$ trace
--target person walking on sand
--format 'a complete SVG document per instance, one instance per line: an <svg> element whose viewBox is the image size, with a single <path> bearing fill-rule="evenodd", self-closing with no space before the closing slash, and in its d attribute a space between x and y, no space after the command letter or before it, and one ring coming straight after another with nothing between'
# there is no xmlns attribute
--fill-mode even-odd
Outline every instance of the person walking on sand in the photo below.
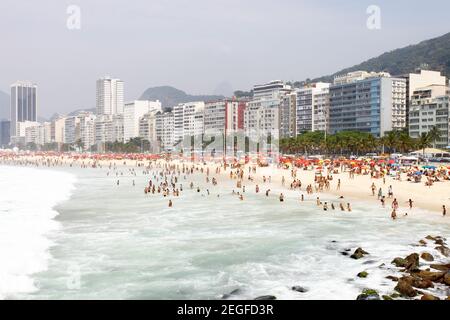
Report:
<svg viewBox="0 0 450 320"><path fill-rule="evenodd" d="M340 190L341 185L341 181L342 180L338 179L337 188L337 190Z"/></svg>
<svg viewBox="0 0 450 320"><path fill-rule="evenodd" d="M443 204L442 209L443 217L447 216L446 215L446 206L444 205Z"/></svg>
<svg viewBox="0 0 450 320"><path fill-rule="evenodd" d="M374 183L372 183L371 188L372 192L372 196L375 196L376 187Z"/></svg>
<svg viewBox="0 0 450 320"><path fill-rule="evenodd" d="M347 209L350 213L352 211L350 203L347 203Z"/></svg>

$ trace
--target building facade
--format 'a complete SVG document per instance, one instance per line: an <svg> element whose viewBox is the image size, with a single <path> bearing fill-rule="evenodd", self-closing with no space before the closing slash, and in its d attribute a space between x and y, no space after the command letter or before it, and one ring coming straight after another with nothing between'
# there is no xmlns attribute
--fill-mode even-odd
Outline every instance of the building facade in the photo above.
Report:
<svg viewBox="0 0 450 320"><path fill-rule="evenodd" d="M112 114L110 115L118 114L122 114L124 111L124 82L119 79L113 79L109 77L105 77L96 81L96 102L97 114Z"/></svg>
<svg viewBox="0 0 450 320"><path fill-rule="evenodd" d="M357 131L370 133L377 137L383 136L388 131L406 129L406 80L401 78L396 78L390 77L386 74L369 74L366 78L354 80L353 74L347 80L343 77L339 77L337 82L330 87L329 125L331 134L343 131Z"/></svg>
<svg viewBox="0 0 450 320"><path fill-rule="evenodd" d="M139 137L139 121L145 114L150 113L162 112L162 107L160 101L155 101L137 100L126 104L124 110L124 124L123 122L124 130L124 143L128 142L130 139L134 138Z"/></svg>
<svg viewBox="0 0 450 320"><path fill-rule="evenodd" d="M449 127L450 113L448 88L446 86L432 85L424 88L419 88L413 92L411 99L411 103L409 111L409 133L412 138L420 138L422 134L427 134L431 129L435 127L439 130L440 138L433 142L435 148L445 148L450 145L449 135L450 125Z"/></svg>
<svg viewBox="0 0 450 320"><path fill-rule="evenodd" d="M29 81L19 81L11 85L10 109L11 121L10 128L10 132L11 136L15 136L17 131L17 123L26 121L37 122L37 85Z"/></svg>

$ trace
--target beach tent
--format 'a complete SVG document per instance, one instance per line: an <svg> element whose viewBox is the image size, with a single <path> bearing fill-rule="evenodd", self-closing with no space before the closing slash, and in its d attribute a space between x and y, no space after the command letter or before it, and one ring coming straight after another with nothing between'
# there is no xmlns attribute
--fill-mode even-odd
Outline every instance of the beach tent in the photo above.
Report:
<svg viewBox="0 0 450 320"><path fill-rule="evenodd" d="M429 156L433 156L435 154L440 154L444 152L444 151L439 149L433 148L425 148L425 150L421 149L413 152L411 152L411 154L416 155L422 155L424 154Z"/></svg>

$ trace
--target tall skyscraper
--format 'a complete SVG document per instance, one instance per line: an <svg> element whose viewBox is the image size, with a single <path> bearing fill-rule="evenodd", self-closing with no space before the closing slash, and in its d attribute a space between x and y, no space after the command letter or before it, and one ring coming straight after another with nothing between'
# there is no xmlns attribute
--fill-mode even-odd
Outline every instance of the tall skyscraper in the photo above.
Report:
<svg viewBox="0 0 450 320"><path fill-rule="evenodd" d="M23 122L27 121L36 122L37 120L37 86L29 81L19 81L11 85L11 105L10 103L11 111L11 121L10 128L11 136L16 136L17 122Z"/></svg>
<svg viewBox="0 0 450 320"><path fill-rule="evenodd" d="M106 77L101 79L97 80L96 91L96 102L97 114L100 115L109 114L113 115L118 114L123 114L124 110L124 82L119 79L113 79L109 77Z"/></svg>

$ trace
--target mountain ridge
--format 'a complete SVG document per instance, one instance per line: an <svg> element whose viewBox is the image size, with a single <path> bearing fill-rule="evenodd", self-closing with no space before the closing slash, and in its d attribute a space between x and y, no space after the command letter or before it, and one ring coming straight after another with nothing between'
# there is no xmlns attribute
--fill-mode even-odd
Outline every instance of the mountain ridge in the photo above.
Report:
<svg viewBox="0 0 450 320"><path fill-rule="evenodd" d="M306 80L306 82L332 82L335 76L348 73L349 72L361 70L365 71L388 72L392 75L396 76L414 72L419 68L434 70L442 72L445 76L450 77L450 32L441 36L422 41L416 44L408 45L408 46L388 51L376 57L367 60L353 66L341 70L330 75L323 76L310 80Z"/></svg>
<svg viewBox="0 0 450 320"><path fill-rule="evenodd" d="M199 101L210 101L224 99L225 97L221 95L191 95L181 90L171 86L158 86L156 87L151 87L145 90L143 94L141 95L140 100L149 100L153 101L158 100L161 102L163 108L168 109L172 108L180 103L185 103Z"/></svg>

